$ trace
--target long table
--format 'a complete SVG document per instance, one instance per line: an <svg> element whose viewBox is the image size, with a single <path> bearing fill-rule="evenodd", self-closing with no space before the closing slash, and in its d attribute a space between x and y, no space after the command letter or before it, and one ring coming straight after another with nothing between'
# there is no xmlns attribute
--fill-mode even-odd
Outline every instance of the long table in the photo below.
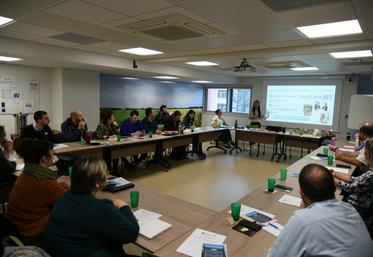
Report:
<svg viewBox="0 0 373 257"><path fill-rule="evenodd" d="M129 203L130 201L130 193L132 190L136 190L140 192L139 204L139 208L141 208L162 214L160 219L172 225L172 227L154 238L150 240L141 235L140 234L135 243L136 244L147 251L154 252L158 251L190 231L196 226L205 221L210 217L216 214L215 211L185 201L138 185L133 188L113 193L103 191L98 193L96 197L103 199L110 199L117 198ZM63 181L70 185L70 177L60 177L59 182Z"/></svg>
<svg viewBox="0 0 373 257"><path fill-rule="evenodd" d="M224 243L227 244L228 252L228 256L233 257L253 256L254 257L266 256L268 250L276 239L276 237L266 231L261 230L252 237L247 236L234 230L230 226L225 223L226 218L230 215L228 212L230 208L228 207L221 212L215 215L196 227L228 236ZM289 205L280 203L278 200L286 194L299 197L299 190L298 177L288 177L286 181L277 181L278 184L286 185L294 188L290 193L279 191L272 193L266 192L266 185L267 181L263 181L262 186L253 192L239 200L242 204L267 212L274 214L279 223L285 225L294 212L299 208ZM175 251L190 235L191 232L189 232L154 254L161 257L176 256L186 256ZM318 163L326 166L326 161L314 161L310 157L322 152L322 147L319 148L288 167L288 171L294 171L299 172L306 165L312 163ZM352 166L348 174L351 175L356 166ZM336 160L333 167L338 163L344 163ZM274 176L278 178L279 173Z"/></svg>

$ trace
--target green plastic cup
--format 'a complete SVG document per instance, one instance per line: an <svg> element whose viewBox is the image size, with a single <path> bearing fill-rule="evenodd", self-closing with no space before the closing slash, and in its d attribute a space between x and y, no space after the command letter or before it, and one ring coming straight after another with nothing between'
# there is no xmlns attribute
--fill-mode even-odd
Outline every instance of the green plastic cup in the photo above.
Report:
<svg viewBox="0 0 373 257"><path fill-rule="evenodd" d="M242 204L238 202L234 202L232 203L231 204L231 215L234 221L238 221L240 217L241 205Z"/></svg>
<svg viewBox="0 0 373 257"><path fill-rule="evenodd" d="M68 173L70 177L72 176L73 166L68 166Z"/></svg>
<svg viewBox="0 0 373 257"><path fill-rule="evenodd" d="M116 136L116 141L119 142L121 141L121 135L119 134L117 135Z"/></svg>
<svg viewBox="0 0 373 257"><path fill-rule="evenodd" d="M149 138L152 138L153 136L153 132L151 130L149 133Z"/></svg>
<svg viewBox="0 0 373 257"><path fill-rule="evenodd" d="M130 195L131 208L138 208L139 202L139 191L132 191L131 190Z"/></svg>
<svg viewBox="0 0 373 257"><path fill-rule="evenodd" d="M333 165L333 161L334 157L331 155L329 155L328 158L327 162L328 166L332 166Z"/></svg>
<svg viewBox="0 0 373 257"><path fill-rule="evenodd" d="M276 179L274 178L268 178L268 192L274 192L275 184L276 186Z"/></svg>
<svg viewBox="0 0 373 257"><path fill-rule="evenodd" d="M280 180L282 181L286 181L287 177L287 172L289 171L285 168L281 168L280 171Z"/></svg>
<svg viewBox="0 0 373 257"><path fill-rule="evenodd" d="M323 149L323 153L324 155L328 155L329 150L328 147L324 147Z"/></svg>

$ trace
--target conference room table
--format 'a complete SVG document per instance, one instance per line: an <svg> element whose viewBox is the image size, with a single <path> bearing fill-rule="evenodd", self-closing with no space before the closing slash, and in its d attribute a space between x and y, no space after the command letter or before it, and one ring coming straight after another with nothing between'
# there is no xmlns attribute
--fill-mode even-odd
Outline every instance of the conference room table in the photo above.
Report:
<svg viewBox="0 0 373 257"><path fill-rule="evenodd" d="M218 213L209 209L160 192L155 191L139 185L135 185L135 187L113 193L105 191L99 191L96 198L105 199L120 199L128 203L130 202L130 192L135 190L140 192L139 203L139 208L162 214L160 219L172 225L173 226L152 239L148 239L140 234L135 243L137 245L143 249L153 253L168 245L188 232L196 226L205 221L210 217ZM58 179L59 182L64 182L70 185L70 177L66 176L63 176Z"/></svg>
<svg viewBox="0 0 373 257"><path fill-rule="evenodd" d="M276 184L286 185L294 189L290 192L286 192L278 190L272 193L267 192L267 180L263 181L261 186L257 190L238 200L241 204L273 214L278 223L285 225L294 212L300 208L290 205L280 203L279 199L285 195L300 197L299 191L298 176L289 176L290 172L300 172L305 165L312 163L318 163L322 165L327 165L327 160L318 161L311 159L311 156L316 156L317 153L322 153L322 147L320 147L288 167L288 177L286 181L278 181L279 174L278 173L273 177L277 178ZM229 257L257 257L266 256L269 249L276 239L276 237L263 229L256 233L253 237L249 237L232 229L232 226L226 224L226 218L230 216L229 211L230 207L227 208L195 227L203 229L227 236L224 242L227 246ZM161 257L176 256L186 256L175 251L191 234L193 230L155 253L157 255ZM351 175L356 166L351 166L348 175ZM331 169L338 163L344 163L336 159ZM339 196L339 192L336 192L337 199Z"/></svg>

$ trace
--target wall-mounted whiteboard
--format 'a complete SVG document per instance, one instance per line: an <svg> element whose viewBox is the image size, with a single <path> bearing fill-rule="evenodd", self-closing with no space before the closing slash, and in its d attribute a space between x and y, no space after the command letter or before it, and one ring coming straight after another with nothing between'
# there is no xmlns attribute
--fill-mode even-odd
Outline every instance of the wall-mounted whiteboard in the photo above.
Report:
<svg viewBox="0 0 373 257"><path fill-rule="evenodd" d="M358 129L360 124L366 122L373 122L373 95L354 95L351 97L350 104L349 115L348 124L348 128L353 129Z"/></svg>

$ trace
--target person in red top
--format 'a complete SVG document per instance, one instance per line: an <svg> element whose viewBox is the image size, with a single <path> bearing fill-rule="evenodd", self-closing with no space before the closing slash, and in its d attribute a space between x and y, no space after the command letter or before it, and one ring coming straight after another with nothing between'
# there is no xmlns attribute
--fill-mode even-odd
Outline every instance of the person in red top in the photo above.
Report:
<svg viewBox="0 0 373 257"><path fill-rule="evenodd" d="M12 190L9 201L7 211L7 216L10 220L17 228L23 240L32 244L40 241L44 228L48 221L53 206L60 197L68 188L67 183L57 183L57 172L48 168L53 165L53 154L50 143L46 140L24 139L16 145L16 152L24 159L25 167L23 171L16 181Z"/></svg>

